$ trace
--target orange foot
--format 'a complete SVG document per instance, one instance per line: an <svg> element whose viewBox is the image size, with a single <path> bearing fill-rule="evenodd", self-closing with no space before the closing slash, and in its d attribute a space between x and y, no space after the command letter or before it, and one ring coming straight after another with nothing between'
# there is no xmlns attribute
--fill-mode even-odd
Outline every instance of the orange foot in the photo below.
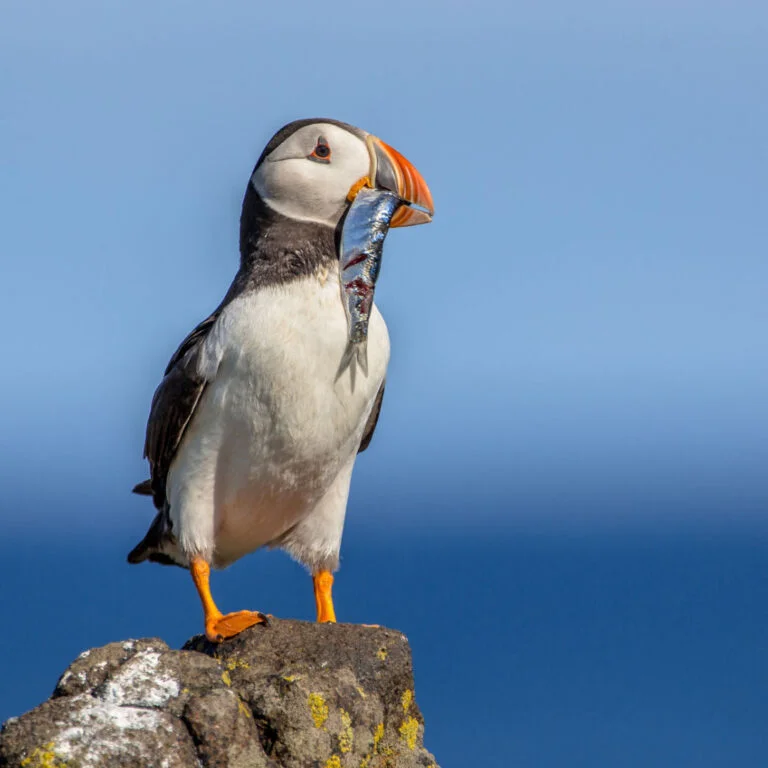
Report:
<svg viewBox="0 0 768 768"><path fill-rule="evenodd" d="M209 641L217 643L235 636L244 630L257 624L268 623L267 616L260 612L245 610L224 615L218 614L206 618L206 636Z"/></svg>
<svg viewBox="0 0 768 768"><path fill-rule="evenodd" d="M322 623L336 623L336 618L332 598L332 587L334 579L332 574L326 570L321 570L313 575L313 581L317 613L317 622Z"/></svg>

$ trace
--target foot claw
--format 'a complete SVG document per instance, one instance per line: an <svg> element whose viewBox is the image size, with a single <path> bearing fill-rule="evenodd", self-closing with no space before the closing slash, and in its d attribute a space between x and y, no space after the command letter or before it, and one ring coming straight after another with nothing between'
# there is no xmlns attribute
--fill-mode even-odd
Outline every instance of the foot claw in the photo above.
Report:
<svg viewBox="0 0 768 768"><path fill-rule="evenodd" d="M268 619L266 615L260 612L247 610L228 614L212 619L206 623L206 636L209 641L218 643L224 640L235 636L244 630L257 624L268 624Z"/></svg>

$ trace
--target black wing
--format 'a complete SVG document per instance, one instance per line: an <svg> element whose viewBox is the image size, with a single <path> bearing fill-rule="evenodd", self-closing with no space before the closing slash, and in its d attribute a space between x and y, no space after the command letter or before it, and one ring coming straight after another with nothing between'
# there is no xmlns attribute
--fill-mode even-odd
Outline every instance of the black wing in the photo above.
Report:
<svg viewBox="0 0 768 768"><path fill-rule="evenodd" d="M362 452L366 450L370 443L372 438L379 418L385 387L385 382L382 382L381 386L377 395L370 414L363 434L358 452Z"/></svg>
<svg viewBox="0 0 768 768"><path fill-rule="evenodd" d="M198 371L198 361L201 344L205 339L219 316L219 309L197 326L184 340L169 361L164 377L154 394L147 426L144 453L150 464L151 479L135 486L134 492L153 496L155 506L160 510L164 508L167 475L175 454L208 382Z"/></svg>

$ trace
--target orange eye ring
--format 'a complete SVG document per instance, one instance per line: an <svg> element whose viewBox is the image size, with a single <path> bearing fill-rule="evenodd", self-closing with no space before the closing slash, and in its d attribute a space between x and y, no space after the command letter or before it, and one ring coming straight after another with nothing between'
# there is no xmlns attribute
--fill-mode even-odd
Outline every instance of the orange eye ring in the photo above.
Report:
<svg viewBox="0 0 768 768"><path fill-rule="evenodd" d="M316 145L312 152L308 157L315 161L325 163L330 163L332 154L331 149L327 142L323 137L319 137Z"/></svg>

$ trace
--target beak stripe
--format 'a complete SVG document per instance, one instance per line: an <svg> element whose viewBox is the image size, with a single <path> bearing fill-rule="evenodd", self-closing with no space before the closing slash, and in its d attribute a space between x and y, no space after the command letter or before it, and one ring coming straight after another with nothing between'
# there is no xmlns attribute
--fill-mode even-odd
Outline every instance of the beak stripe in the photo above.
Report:
<svg viewBox="0 0 768 768"><path fill-rule="evenodd" d="M382 173L390 169L396 178L396 192L407 205L402 206L395 214L390 224L391 227L401 227L430 222L434 211L434 205L430 190L421 175L411 163L401 154L378 138L370 137L382 151L381 163L385 163L389 168L376 168L377 176L373 178L381 184ZM377 153L372 151L372 164L376 164ZM389 188L385 181L384 188Z"/></svg>

